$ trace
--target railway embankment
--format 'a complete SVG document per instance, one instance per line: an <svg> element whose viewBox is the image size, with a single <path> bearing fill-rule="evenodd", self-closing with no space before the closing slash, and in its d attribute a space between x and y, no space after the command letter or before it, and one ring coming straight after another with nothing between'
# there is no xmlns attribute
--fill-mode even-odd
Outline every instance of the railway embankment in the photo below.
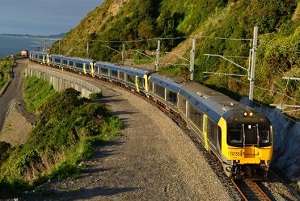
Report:
<svg viewBox="0 0 300 201"><path fill-rule="evenodd" d="M271 168L277 172L277 173L294 182L298 184L298 188L300 188L300 151L299 147L300 141L300 122L290 118L283 114L281 110L268 108L255 102L250 101L248 98L243 98L240 102L244 104L253 107L258 111L262 112L268 117L271 122L273 126L274 134L274 152L271 164Z"/></svg>

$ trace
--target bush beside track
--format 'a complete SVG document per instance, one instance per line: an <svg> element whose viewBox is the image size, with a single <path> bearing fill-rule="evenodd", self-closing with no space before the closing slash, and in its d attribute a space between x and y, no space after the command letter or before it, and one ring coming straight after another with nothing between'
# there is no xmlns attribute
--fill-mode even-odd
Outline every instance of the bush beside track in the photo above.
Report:
<svg viewBox="0 0 300 201"><path fill-rule="evenodd" d="M0 97L5 88L7 85L9 83L11 70L15 64L15 62L12 58L8 57L3 57L5 58L0 59Z"/></svg>
<svg viewBox="0 0 300 201"><path fill-rule="evenodd" d="M59 178L64 178L70 176L75 176L85 168L79 165L81 161L93 155L93 146L102 144L119 136L119 131L123 126L122 122L117 118L110 115L110 110L105 104L89 99L81 98L79 92L71 88L60 92L54 92L48 84L33 77L27 79L25 86L25 96L34 98L27 98L27 102L38 115L39 119L36 125L25 144L12 148L5 146L5 152L1 154L0 179L0 198L8 198L16 196L23 191L33 189L42 183L50 179ZM102 95L93 94L94 98ZM36 98L40 95L41 99Z"/></svg>

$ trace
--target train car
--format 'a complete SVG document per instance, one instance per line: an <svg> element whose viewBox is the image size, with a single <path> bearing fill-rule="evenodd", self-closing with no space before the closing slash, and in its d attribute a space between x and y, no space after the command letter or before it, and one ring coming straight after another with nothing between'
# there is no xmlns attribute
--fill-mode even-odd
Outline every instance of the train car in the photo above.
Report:
<svg viewBox="0 0 300 201"><path fill-rule="evenodd" d="M49 55L48 53L33 51L29 51L29 60L37 62L43 64L49 63Z"/></svg>
<svg viewBox="0 0 300 201"><path fill-rule="evenodd" d="M69 57L66 62L68 62L67 67L67 68L81 74L81 73L88 74L92 74L90 75L94 76L95 72L94 66L95 60L89 59L85 59L73 57Z"/></svg>
<svg viewBox="0 0 300 201"><path fill-rule="evenodd" d="M124 66L119 66L102 62L95 62L95 75L101 78L104 78L110 81L115 81L113 82L118 83L125 87L129 88L138 92L143 92L141 93L147 94L148 90L149 90L148 81L148 77L151 73L151 71L140 69Z"/></svg>
<svg viewBox="0 0 300 201"><path fill-rule="evenodd" d="M196 83L188 83L183 85L178 95L178 112L186 121L188 125L199 137L208 151L212 151L221 161L224 171L227 176L237 178L245 176L253 176L261 171L266 178L272 156L273 150L273 134L272 127L269 120L263 115L218 92Z"/></svg>
<svg viewBox="0 0 300 201"><path fill-rule="evenodd" d="M62 55L51 54L49 57L50 57L50 59L49 64L55 67L62 68L68 68L70 66L69 63L70 58Z"/></svg>
<svg viewBox="0 0 300 201"><path fill-rule="evenodd" d="M156 74L158 73L154 73L152 74L151 74L148 81L149 83L149 94L151 98L165 108L169 110L173 113L173 111L177 112L177 95L182 85L183 84L177 83L172 79Z"/></svg>

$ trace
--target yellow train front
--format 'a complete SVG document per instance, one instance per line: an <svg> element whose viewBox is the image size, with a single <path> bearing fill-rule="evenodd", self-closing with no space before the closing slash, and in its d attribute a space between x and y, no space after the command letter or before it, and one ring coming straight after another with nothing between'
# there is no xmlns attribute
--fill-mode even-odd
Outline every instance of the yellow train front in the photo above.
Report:
<svg viewBox="0 0 300 201"><path fill-rule="evenodd" d="M267 173L269 168L273 152L273 131L269 120L265 116L250 109L245 110L241 109L232 110L224 114L218 123L222 130L227 135L222 140L222 144L223 144L220 156L222 160L224 170L227 176L231 176L236 178L251 177L263 176L265 178L267 177Z"/></svg>
<svg viewBox="0 0 300 201"><path fill-rule="evenodd" d="M203 143L204 147L218 158L222 165L225 173L229 177L237 178L250 177L257 177L262 178L266 177L271 161L273 150L273 135L272 126L266 116L249 107L245 106L225 95L215 91L197 83L185 83L180 88L178 95L178 112L182 118L186 121L187 125L199 138Z"/></svg>

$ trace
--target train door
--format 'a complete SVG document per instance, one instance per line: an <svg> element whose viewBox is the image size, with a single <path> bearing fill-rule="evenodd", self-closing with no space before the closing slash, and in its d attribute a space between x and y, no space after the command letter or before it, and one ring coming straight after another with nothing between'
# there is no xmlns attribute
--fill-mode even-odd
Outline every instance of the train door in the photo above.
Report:
<svg viewBox="0 0 300 201"><path fill-rule="evenodd" d="M136 90L138 92L140 92L139 89L139 78L136 74L135 78L135 82Z"/></svg>
<svg viewBox="0 0 300 201"><path fill-rule="evenodd" d="M86 63L83 63L83 69L85 75L87 72L86 67Z"/></svg>
<svg viewBox="0 0 300 201"><path fill-rule="evenodd" d="M209 151L208 135L208 119L207 115L204 115L203 120L203 132L204 146L207 151Z"/></svg>
<svg viewBox="0 0 300 201"><path fill-rule="evenodd" d="M144 88L145 90L147 94L149 90L148 81L148 77L149 76L145 75L143 76Z"/></svg>
<svg viewBox="0 0 300 201"><path fill-rule="evenodd" d="M91 74L94 78L95 75L94 62L90 62L90 68Z"/></svg>
<svg viewBox="0 0 300 201"><path fill-rule="evenodd" d="M46 62L46 57L45 59L46 55L43 55L42 58L42 63L45 64Z"/></svg>
<svg viewBox="0 0 300 201"><path fill-rule="evenodd" d="M217 134L218 132L217 137L217 148L219 152L220 153L221 153L222 147L222 132L220 127L218 125L218 130Z"/></svg>
<svg viewBox="0 0 300 201"><path fill-rule="evenodd" d="M49 54L47 54L47 58L46 59L47 65L50 65L50 59L51 59Z"/></svg>

